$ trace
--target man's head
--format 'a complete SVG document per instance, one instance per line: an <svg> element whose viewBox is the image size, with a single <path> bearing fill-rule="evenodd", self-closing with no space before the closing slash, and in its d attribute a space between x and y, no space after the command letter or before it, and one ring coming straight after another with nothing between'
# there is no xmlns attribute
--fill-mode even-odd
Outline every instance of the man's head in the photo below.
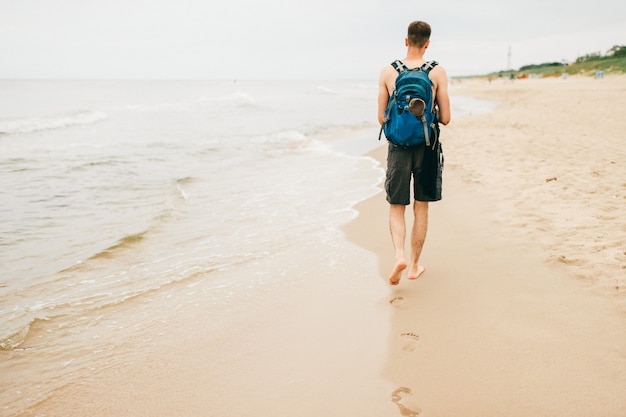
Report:
<svg viewBox="0 0 626 417"><path fill-rule="evenodd" d="M431 33L431 28L429 24L425 22L421 21L415 21L410 24L408 28L407 41L407 46L422 48L428 44Z"/></svg>

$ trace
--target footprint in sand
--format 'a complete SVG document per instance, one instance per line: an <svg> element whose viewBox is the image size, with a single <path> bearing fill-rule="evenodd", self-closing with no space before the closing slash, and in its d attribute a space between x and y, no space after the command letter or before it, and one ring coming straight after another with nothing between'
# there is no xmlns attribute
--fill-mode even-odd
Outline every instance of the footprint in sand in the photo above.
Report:
<svg viewBox="0 0 626 417"><path fill-rule="evenodd" d="M419 339L419 335L416 334L412 332L406 332L401 334L401 336L405 341L405 343L402 349L405 351L410 352L414 351L417 347L417 343Z"/></svg>
<svg viewBox="0 0 626 417"><path fill-rule="evenodd" d="M392 400L398 407L402 416L411 417L417 417L421 412L420 408L413 404L405 405L411 401L412 393L411 389L405 387L401 387L392 392L391 396Z"/></svg>
<svg viewBox="0 0 626 417"><path fill-rule="evenodd" d="M583 266L585 262L579 259L575 259L567 258L566 256L562 255L555 259L559 262L569 265L579 266Z"/></svg>
<svg viewBox="0 0 626 417"><path fill-rule="evenodd" d="M390 304L396 306L400 304L404 301L403 297L397 296L392 298L389 301Z"/></svg>

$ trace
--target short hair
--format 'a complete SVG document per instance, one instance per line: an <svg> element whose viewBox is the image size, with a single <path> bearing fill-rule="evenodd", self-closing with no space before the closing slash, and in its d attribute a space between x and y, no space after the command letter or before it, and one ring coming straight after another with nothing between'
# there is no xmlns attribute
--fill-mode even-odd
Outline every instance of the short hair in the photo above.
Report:
<svg viewBox="0 0 626 417"><path fill-rule="evenodd" d="M409 44L413 46L423 47L429 39L431 34L431 28L429 24L425 22L421 21L415 21L410 23L408 27L408 32L407 36Z"/></svg>

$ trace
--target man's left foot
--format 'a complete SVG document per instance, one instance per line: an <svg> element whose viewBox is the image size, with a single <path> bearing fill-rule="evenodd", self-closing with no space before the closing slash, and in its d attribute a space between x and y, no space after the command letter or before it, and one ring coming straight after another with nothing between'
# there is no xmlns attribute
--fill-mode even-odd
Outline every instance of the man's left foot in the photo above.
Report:
<svg viewBox="0 0 626 417"><path fill-rule="evenodd" d="M408 277L409 280L415 280L417 279L424 273L425 269L423 266L418 266L417 271L413 272L409 272Z"/></svg>

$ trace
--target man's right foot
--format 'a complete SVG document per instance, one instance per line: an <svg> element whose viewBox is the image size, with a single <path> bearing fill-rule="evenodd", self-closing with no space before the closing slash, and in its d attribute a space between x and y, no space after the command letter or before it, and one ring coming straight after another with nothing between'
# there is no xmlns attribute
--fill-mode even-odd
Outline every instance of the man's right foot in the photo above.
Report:
<svg viewBox="0 0 626 417"><path fill-rule="evenodd" d="M398 285L400 281L402 274L403 270L407 268L407 264L405 260L401 260L396 263L396 264L390 276L389 277L389 284L392 285Z"/></svg>

